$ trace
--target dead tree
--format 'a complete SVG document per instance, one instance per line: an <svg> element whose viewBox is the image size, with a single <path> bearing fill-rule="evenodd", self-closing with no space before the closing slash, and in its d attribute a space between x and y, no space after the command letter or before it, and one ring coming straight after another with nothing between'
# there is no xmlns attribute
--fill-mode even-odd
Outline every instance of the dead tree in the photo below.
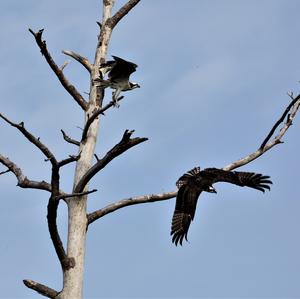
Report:
<svg viewBox="0 0 300 299"><path fill-rule="evenodd" d="M103 13L102 22L98 23L100 30L93 64L86 58L72 51L62 51L67 55L79 62L88 72L90 76L90 83L89 100L85 99L69 81L63 71L66 64L59 68L47 48L46 42L43 38L43 29L36 32L29 29L46 61L62 85L83 111L85 118L85 123L80 141L70 137L62 130L64 140L78 147L78 154L69 156L62 160L58 160L51 149L37 137L28 130L23 122L17 123L0 113L0 118L16 129L45 156L45 160L51 164L51 181L35 181L28 178L17 164L7 157L0 155L0 163L6 167L0 174L11 172L17 179L19 187L43 190L50 194L47 210L47 217L49 232L63 272L63 287L61 291L57 291L37 282L28 279L23 281L26 286L49 298L68 298L77 299L82 298L83 277L86 234L89 225L100 218L121 208L132 205L166 200L176 197L177 191L131 197L120 200L87 215L87 200L89 194L97 191L88 189L89 181L113 160L131 148L148 140L143 137L132 137L134 130L126 130L118 143L107 152L102 158L95 155L95 149L101 116L114 105L113 101L103 106L105 88L96 82L99 77L99 65L105 62L108 46L113 29L126 14L138 4L141 0L130 0L113 15L112 10L115 0L103 0ZM225 166L223 170L232 170L251 162L278 144L283 143L282 139L294 120L300 104L300 95L295 97L290 93L291 102L256 151L243 158ZM68 227L67 248L64 248L57 226L57 209L62 199L68 205ZM60 169L72 162L76 163L75 177L72 192L68 193L60 188ZM93 164L94 155L97 161Z"/></svg>

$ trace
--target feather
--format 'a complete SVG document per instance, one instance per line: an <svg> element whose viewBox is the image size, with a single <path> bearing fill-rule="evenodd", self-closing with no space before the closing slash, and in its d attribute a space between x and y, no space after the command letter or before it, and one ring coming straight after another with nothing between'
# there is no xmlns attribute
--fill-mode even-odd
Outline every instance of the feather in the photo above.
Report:
<svg viewBox="0 0 300 299"><path fill-rule="evenodd" d="M227 171L215 168L208 168L201 171L199 167L196 167L187 172L179 178L176 184L179 189L177 195L175 209L172 220L171 231L172 241L177 247L178 243L182 246L183 238L187 240L187 236L190 225L194 218L198 199L202 191L211 192L216 192L212 185L218 182L225 182L237 185L243 187L245 186L264 192L271 189L269 185L273 183L268 176L251 172L247 172Z"/></svg>

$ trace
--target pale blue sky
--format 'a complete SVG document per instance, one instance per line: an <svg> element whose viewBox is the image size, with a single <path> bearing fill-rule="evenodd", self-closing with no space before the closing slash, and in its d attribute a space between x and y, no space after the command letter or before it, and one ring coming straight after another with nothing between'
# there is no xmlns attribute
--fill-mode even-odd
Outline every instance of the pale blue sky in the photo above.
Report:
<svg viewBox="0 0 300 299"><path fill-rule="evenodd" d="M97 151L99 157L120 140L125 129L136 129L136 136L149 136L149 141L136 147L114 161L92 180L91 188L98 188L98 192L90 196L89 211L93 211L111 202L131 196L175 190L175 183L179 176L195 166L208 167L222 167L256 149L288 103L287 91L299 92L300 69L299 50L300 25L299 20L300 2L296 0L206 1L153 0L143 1L116 27L108 53L133 61L139 65L137 72L132 75L133 80L140 83L141 88L125 94L120 108L110 110L102 120ZM169 235L175 200L129 207L106 216L89 228L86 256L85 298L300 298L300 257L299 146L300 114L284 139L285 143L240 170L260 172L271 176L274 184L271 191L263 194L254 190L217 183L218 194L202 194L198 204L196 216L189 233L190 242L181 247L174 246ZM70 59L61 54L62 49L73 50L93 60L98 30L96 23L102 15L100 1L65 1L2 0L0 4L0 50L1 112L17 122L24 121L28 129L41 138L61 159L75 153L77 148L64 142L60 134L61 127L74 138L79 138L83 120L82 112L60 85L41 55L28 29L45 28L44 35L49 49L58 64ZM48 233L46 220L47 192L17 189L15 176L7 174L0 177L1 195L0 238L0 298L41 298L23 285L21 279L30 278L60 291L62 278L60 268ZM31 179L49 179L49 163L44 163L42 155L17 132L1 121L0 132L2 137L0 152L15 161ZM72 60L64 72L81 93L88 92L89 76L81 66ZM68 192L72 189L73 166L62 173L62 186ZM62 203L59 211L61 232L66 233L66 207ZM117 7L126 2L117 0Z"/></svg>

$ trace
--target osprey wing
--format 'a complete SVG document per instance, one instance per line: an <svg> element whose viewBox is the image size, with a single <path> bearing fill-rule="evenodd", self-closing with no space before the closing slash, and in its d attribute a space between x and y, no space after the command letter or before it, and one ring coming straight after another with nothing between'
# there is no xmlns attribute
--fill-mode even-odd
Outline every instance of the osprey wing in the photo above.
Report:
<svg viewBox="0 0 300 299"><path fill-rule="evenodd" d="M271 190L269 185L273 183L269 178L271 177L251 172L226 171L221 169L213 168L207 168L202 171L203 175L208 178L214 183L219 182L226 182L238 185L239 186L244 186L252 188L260 191L265 192L266 189Z"/></svg>
<svg viewBox="0 0 300 299"><path fill-rule="evenodd" d="M195 179L200 172L200 167L196 167L191 170L187 172L178 179L176 183L176 186L179 188L183 185L188 183Z"/></svg>
<svg viewBox="0 0 300 299"><path fill-rule="evenodd" d="M116 61L106 61L106 62L101 64L99 68L101 79L103 79L104 75L112 70L113 66L114 67L116 63Z"/></svg>
<svg viewBox="0 0 300 299"><path fill-rule="evenodd" d="M115 63L109 73L108 76L111 80L114 80L122 78L129 80L129 78L130 74L136 71L137 65L131 62L125 60L116 56L111 56L114 58L115 62Z"/></svg>
<svg viewBox="0 0 300 299"><path fill-rule="evenodd" d="M191 222L194 218L197 203L199 195L202 191L196 183L195 176L201 169L196 168L184 174L177 182L177 185L179 188L177 195L176 200L175 210L173 215L172 222L171 231L172 241L177 247L178 241L181 246L184 238L187 240L187 236L189 228Z"/></svg>

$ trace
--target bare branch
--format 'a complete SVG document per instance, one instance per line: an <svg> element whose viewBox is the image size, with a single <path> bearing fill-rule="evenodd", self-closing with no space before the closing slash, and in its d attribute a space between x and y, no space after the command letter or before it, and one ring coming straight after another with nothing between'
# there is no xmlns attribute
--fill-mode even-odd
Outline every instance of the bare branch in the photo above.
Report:
<svg viewBox="0 0 300 299"><path fill-rule="evenodd" d="M281 117L275 124L268 135L263 142L259 148L259 149L249 155L234 162L224 167L223 170L232 170L242 166L251 162L256 159L267 151L274 147L276 145L284 142L281 140L291 125L296 115L300 105L300 95L298 95L288 106L284 112ZM270 141L270 139L273 135L276 129L279 125L284 119L288 115L286 122L280 130L278 135L276 136Z"/></svg>
<svg viewBox="0 0 300 299"><path fill-rule="evenodd" d="M112 29L116 26L119 21L127 14L128 14L130 10L134 8L140 1L141 0L129 0L124 6L120 8L118 12L111 18L108 21L108 26Z"/></svg>
<svg viewBox="0 0 300 299"><path fill-rule="evenodd" d="M11 171L16 177L18 181L17 187L18 186L22 188L26 188L37 189L46 191L51 192L52 188L50 184L44 181L34 181L30 180L25 176L20 168L8 158L3 156L0 153L0 163L1 163L7 167L9 171Z"/></svg>
<svg viewBox="0 0 300 299"><path fill-rule="evenodd" d="M24 123L22 122L18 124L11 121L3 115L0 112L0 117L12 126L16 128L32 143L48 158L52 163L56 163L56 159L50 150L37 138L24 128Z"/></svg>
<svg viewBox="0 0 300 299"><path fill-rule="evenodd" d="M80 142L71 138L61 129L61 131L63 135L64 140L68 142L69 143L79 146L80 146Z"/></svg>
<svg viewBox="0 0 300 299"><path fill-rule="evenodd" d="M25 188L34 188L39 189L46 190L51 192L51 196L48 203L48 212L47 216L48 220L48 226L50 234L52 240L57 254L61 263L63 271L74 267L74 259L67 257L62 244L58 231L56 222L57 214L57 210L59 201L54 200L56 196L63 194L59 188L59 169L60 167L78 159L77 157L71 157L62 161L58 163L56 159L50 150L37 138L25 129L23 121L19 124L14 123L0 113L0 117L12 126L16 128L32 143L42 151L45 156L51 161L52 166L52 170L51 185L43 181L39 182L29 181L22 173L21 169L7 158L0 156L1 162L5 165L14 173L18 180L18 186Z"/></svg>
<svg viewBox="0 0 300 299"><path fill-rule="evenodd" d="M56 200L61 199L65 199L73 197L78 197L90 194L99 191L96 189L94 189L89 191L78 193L66 194L62 194L58 196L57 196Z"/></svg>
<svg viewBox="0 0 300 299"><path fill-rule="evenodd" d="M101 31L102 26L101 22L97 22L99 21L96 22L100 29Z"/></svg>
<svg viewBox="0 0 300 299"><path fill-rule="evenodd" d="M115 105L115 101L113 100L111 100L107 105L102 108L100 108L94 111L92 115L87 119L84 129L83 128L82 139L81 137L82 142L86 140L87 134L90 127L93 122L100 114L104 115L104 112L110 108ZM117 101L119 102L120 101L124 98L124 96L120 96Z"/></svg>
<svg viewBox="0 0 300 299"><path fill-rule="evenodd" d="M89 62L87 58L80 55L72 51L66 50L62 50L62 53L73 58L74 59L84 66L88 71L90 74L92 71L93 65Z"/></svg>
<svg viewBox="0 0 300 299"><path fill-rule="evenodd" d="M45 58L47 62L63 86L66 90L74 99L81 107L83 110L87 110L87 103L81 95L73 85L72 86L68 80L67 80L62 71L56 64L48 51L45 40L42 40L42 34L44 29L42 29L37 32L35 32L31 29L29 29L30 33L35 37L36 42L40 49L42 54Z"/></svg>
<svg viewBox="0 0 300 299"><path fill-rule="evenodd" d="M177 193L177 191L172 191L174 192L169 192L158 194L154 194L141 196L133 197L121 200L117 202L111 204L107 206L92 213L88 214L88 225L100 218L121 208L128 206L137 204L154 202L159 201L167 200L176 197Z"/></svg>
<svg viewBox="0 0 300 299"><path fill-rule="evenodd" d="M0 175L2 175L6 173L11 172L11 171L12 170L8 169L5 171L0 172Z"/></svg>
<svg viewBox="0 0 300 299"><path fill-rule="evenodd" d="M61 66L60 69L62 72L66 66L70 63L70 60L65 61Z"/></svg>
<svg viewBox="0 0 300 299"><path fill-rule="evenodd" d="M52 164L51 179L51 184L52 190L51 195L48 202L47 211L47 217L48 227L51 239L60 262L63 271L70 268L69 265L66 252L65 251L58 231L57 224L57 209L60 201L55 199L60 195L59 190L60 179L58 162L57 164Z"/></svg>
<svg viewBox="0 0 300 299"><path fill-rule="evenodd" d="M283 122L286 116L289 112L291 109L300 98L300 94L295 98L292 97L292 93L290 96L292 99L292 100L280 118L275 124L272 128L271 130L263 142L260 147L260 149L264 149L265 146L270 139L273 135L278 126Z"/></svg>
<svg viewBox="0 0 300 299"><path fill-rule="evenodd" d="M79 160L80 156L80 152L78 155L70 155L69 158L67 158L59 162L58 163L58 167L62 167L68 164Z"/></svg>
<svg viewBox="0 0 300 299"><path fill-rule="evenodd" d="M277 144L282 143L281 139L292 124L292 122L295 117L298 110L300 106L300 95L298 95L289 105L279 120L274 126L271 130L272 134L269 133L267 137L264 141L262 145L258 150L251 154L239 160L228 165L223 168L225 170L232 170L236 168L240 167L254 160L270 149ZM132 205L151 202L166 200L177 196L177 191L170 192L133 197L121 200L89 214L88 215L88 225L100 218L121 208ZM275 136L273 140L269 141L276 129L279 125L284 120L287 115L286 122L282 128L277 136Z"/></svg>
<svg viewBox="0 0 300 299"><path fill-rule="evenodd" d="M57 211L59 203L59 197L63 198L66 195L58 195L52 194L49 200L47 209L48 211L47 216L49 233L61 265L63 271L69 270L69 269L74 267L75 266L75 262L74 258L68 258L68 257L64 249L63 244L59 235L58 229L57 226Z"/></svg>
<svg viewBox="0 0 300 299"><path fill-rule="evenodd" d="M34 290L40 294L46 297L51 298L56 298L56 296L60 293L46 286L36 282L32 280L23 280L23 282L25 285L27 287L33 290Z"/></svg>
<svg viewBox="0 0 300 299"><path fill-rule="evenodd" d="M148 140L148 138L141 138L137 137L132 139L130 138L134 131L132 130L133 131L126 130L120 142L111 149L111 150L107 152L105 156L94 164L82 177L76 186L74 190L74 192L82 192L87 183L89 182L92 177L102 169L111 161L115 158L123 153L132 147Z"/></svg>

